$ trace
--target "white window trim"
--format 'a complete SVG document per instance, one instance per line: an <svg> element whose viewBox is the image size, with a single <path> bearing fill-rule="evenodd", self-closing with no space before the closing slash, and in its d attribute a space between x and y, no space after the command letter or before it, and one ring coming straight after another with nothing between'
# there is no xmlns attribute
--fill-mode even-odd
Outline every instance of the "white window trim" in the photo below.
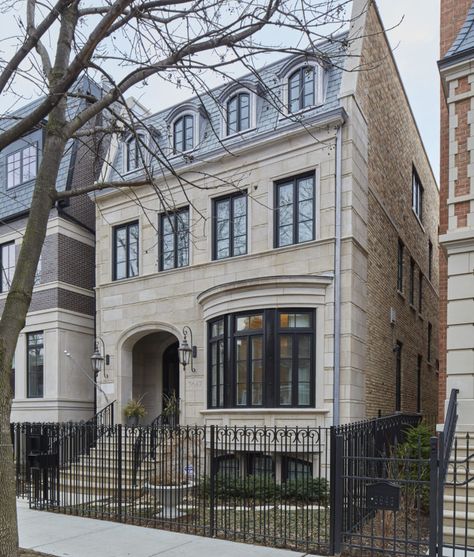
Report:
<svg viewBox="0 0 474 557"><path fill-rule="evenodd" d="M6 154L5 162L6 182L6 189L9 190L16 188L29 183L36 180L39 166L39 141L33 141L32 143L19 148ZM8 168L8 162L10 157L18 153L21 153L27 149L35 146L36 150L36 163L35 176L30 179L25 181L21 181L20 183L9 186L8 183L8 175L9 177ZM21 159L23 162L23 155L21 155Z"/></svg>
<svg viewBox="0 0 474 557"><path fill-rule="evenodd" d="M317 61L307 61L292 66L285 71L281 78L282 106L283 109L280 115L280 119L297 116L324 104L325 88L325 73L323 68ZM294 112L289 111L288 101L289 97L288 92L288 83L289 77L302 67L312 67L314 70L314 78L316 81L314 90L315 92L315 104L312 106L304 108Z"/></svg>
<svg viewBox="0 0 474 557"><path fill-rule="evenodd" d="M222 106L221 104L222 111L221 124L220 137L224 140L244 135L256 129L256 123L257 117L256 113L257 103L257 97L254 91L245 87L241 87L241 88L233 90L222 100ZM231 134L227 134L227 105L231 98L241 93L245 93L249 94L250 122L249 128Z"/></svg>
<svg viewBox="0 0 474 557"><path fill-rule="evenodd" d="M168 144L170 151L172 157L178 157L181 155L194 152L197 148L200 143L200 138L199 134L200 130L199 120L200 120L199 114L197 111L189 110L185 110L180 112L174 116L169 125ZM190 149L184 151L174 152L174 126L177 121L181 118L186 116L192 116L193 120L193 147Z"/></svg>

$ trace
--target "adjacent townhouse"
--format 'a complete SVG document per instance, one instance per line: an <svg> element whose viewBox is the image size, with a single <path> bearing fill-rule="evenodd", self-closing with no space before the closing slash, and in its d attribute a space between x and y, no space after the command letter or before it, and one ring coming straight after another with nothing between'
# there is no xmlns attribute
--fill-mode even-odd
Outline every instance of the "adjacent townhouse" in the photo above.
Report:
<svg viewBox="0 0 474 557"><path fill-rule="evenodd" d="M474 191L472 165L473 134L472 123L474 100L474 73L473 69L474 53L474 3L470 0L455 1L443 0L441 4L441 59L439 65L442 86L441 101L441 180L440 241L442 248L440 259L441 283L440 326L441 374L439 417L442 423L444 417L446 401L452 388L458 389L459 412L458 433L474 433L474 206Z"/></svg>
<svg viewBox="0 0 474 557"><path fill-rule="evenodd" d="M101 179L123 182L148 178L150 185L131 189L109 189L96 194L96 291L97 329L103 362L99 375L99 408L116 400L119 419L124 419L122 410L131 398L141 399L147 410L146 423L161 415L175 394L179 401L179 421L186 424L328 425L396 411L436 413L438 392L438 189L374 1L354 1L354 23L349 32L318 45L320 56L289 56L235 81L141 120L143 125L112 140Z"/></svg>
<svg viewBox="0 0 474 557"><path fill-rule="evenodd" d="M94 386L90 358L94 344L94 238L95 216L94 203L86 196L81 196L51 208L46 238L37 271L35 287L25 326L20 335L14 358L12 380L13 400L11 420L15 422L36 421L62 421L88 419L94 412ZM28 217L38 165L42 155L43 127L38 127L0 152L0 251L1 267L0 312L8 292L15 268L15 263ZM75 139L68 143L61 165L56 186L59 191L77 188L91 183L97 176L97 163L92 146L82 139ZM1 126L5 127L33 110L38 100L11 114L11 120L3 120ZM76 87L76 92L100 93L97 86L85 78ZM69 112L80 110L82 101L77 100L68 104Z"/></svg>

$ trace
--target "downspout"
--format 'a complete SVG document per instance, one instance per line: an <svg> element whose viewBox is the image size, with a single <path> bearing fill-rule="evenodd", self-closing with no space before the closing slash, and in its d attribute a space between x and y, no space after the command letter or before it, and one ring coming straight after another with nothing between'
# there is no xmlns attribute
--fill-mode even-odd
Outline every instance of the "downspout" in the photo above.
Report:
<svg viewBox="0 0 474 557"><path fill-rule="evenodd" d="M341 231L342 209L342 124L337 128L335 148L335 241L334 264L335 275L334 278L334 352L333 365L334 369L333 386L333 425L337 427L340 423L340 359L341 337Z"/></svg>

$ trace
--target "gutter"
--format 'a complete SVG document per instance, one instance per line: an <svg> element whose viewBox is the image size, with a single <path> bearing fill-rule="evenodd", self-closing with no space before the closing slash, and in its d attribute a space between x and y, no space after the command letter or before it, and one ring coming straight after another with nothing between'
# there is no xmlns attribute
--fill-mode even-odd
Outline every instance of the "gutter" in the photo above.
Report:
<svg viewBox="0 0 474 557"><path fill-rule="evenodd" d="M335 156L335 231L334 276L334 352L333 365L334 369L333 386L333 425L337 427L340 423L340 367L341 335L341 232L342 210L342 123L338 128L336 133Z"/></svg>

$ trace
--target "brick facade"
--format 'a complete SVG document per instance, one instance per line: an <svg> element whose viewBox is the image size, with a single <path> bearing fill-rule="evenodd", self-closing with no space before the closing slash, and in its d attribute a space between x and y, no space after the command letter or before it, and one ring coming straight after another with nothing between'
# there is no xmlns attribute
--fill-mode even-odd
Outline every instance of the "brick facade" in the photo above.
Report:
<svg viewBox="0 0 474 557"><path fill-rule="evenodd" d="M431 279L429 279L429 243L437 247L437 235L439 202L437 186L393 58L388 55L381 64L379 58L389 52L389 46L381 28L373 3L368 15L367 33L371 40L366 39L362 54L362 66L369 68L360 72L358 87L358 98L368 123L368 178L369 182L368 217L368 275L367 279L368 313L368 336L366 382L367 416L375 416L378 412L391 413L396 409L396 343L401 341L401 411L417 411L417 375L418 355L421 355L421 410L426 414L435 415L437 396L437 375L436 364L438 353L435 340L438 333L438 271L437 258L433 257ZM413 167L419 176L424 190L422 224L412 209L412 185ZM397 292L398 240L404 243L403 269L404 281L403 292ZM410 260L415 261L413 305L409 303ZM432 327L432 344L430 361L428 361L428 324ZM420 271L422 276L422 301L420 313L419 295ZM395 324L390 323L391 307L397 312Z"/></svg>

